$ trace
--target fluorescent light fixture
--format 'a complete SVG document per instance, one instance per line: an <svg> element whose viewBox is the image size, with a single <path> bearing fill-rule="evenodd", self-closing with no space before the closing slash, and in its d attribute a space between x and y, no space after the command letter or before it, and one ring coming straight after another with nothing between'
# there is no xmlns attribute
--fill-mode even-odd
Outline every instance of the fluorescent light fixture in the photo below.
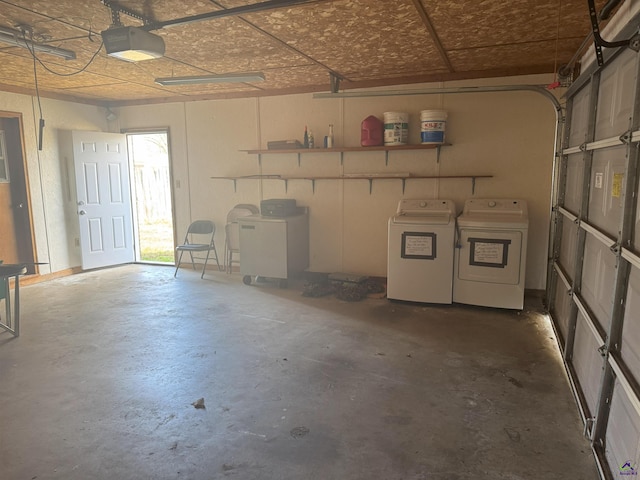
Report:
<svg viewBox="0 0 640 480"><path fill-rule="evenodd" d="M24 38L23 32L3 27L0 27L0 42L19 47L29 49L30 51L46 53L60 57L66 60L77 58L75 52L50 45L36 43Z"/></svg>
<svg viewBox="0 0 640 480"><path fill-rule="evenodd" d="M264 81L266 76L261 72L244 72L242 73L216 74L196 76L173 77L159 78L155 79L155 82L164 86L189 85L211 83L238 83L247 82Z"/></svg>
<svg viewBox="0 0 640 480"><path fill-rule="evenodd" d="M163 57L165 50L164 40L160 37L152 33L133 27L116 27L100 32L108 55L123 60L131 62L136 62Z"/></svg>

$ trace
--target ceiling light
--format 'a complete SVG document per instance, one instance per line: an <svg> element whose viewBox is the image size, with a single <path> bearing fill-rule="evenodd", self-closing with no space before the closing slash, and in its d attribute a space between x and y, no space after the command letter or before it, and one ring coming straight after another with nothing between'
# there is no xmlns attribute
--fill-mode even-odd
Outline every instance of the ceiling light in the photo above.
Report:
<svg viewBox="0 0 640 480"><path fill-rule="evenodd" d="M163 57L165 50L165 45L162 38L152 33L133 27L116 27L100 32L108 55L130 62L135 62L152 59Z"/></svg>
<svg viewBox="0 0 640 480"><path fill-rule="evenodd" d="M24 34L19 31L3 27L0 27L0 42L28 49L33 52L41 52L57 56L67 60L76 58L75 52L50 45L36 43L24 38Z"/></svg>
<svg viewBox="0 0 640 480"><path fill-rule="evenodd" d="M217 74L197 76L173 77L159 78L155 79L155 82L164 86L201 84L210 83L238 83L247 82L264 81L266 76L261 72L245 72L243 73Z"/></svg>

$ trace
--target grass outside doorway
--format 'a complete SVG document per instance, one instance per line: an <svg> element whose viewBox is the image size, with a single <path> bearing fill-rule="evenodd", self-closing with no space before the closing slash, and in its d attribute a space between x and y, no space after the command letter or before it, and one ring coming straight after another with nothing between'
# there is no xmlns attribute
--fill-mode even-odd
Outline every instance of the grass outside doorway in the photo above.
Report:
<svg viewBox="0 0 640 480"><path fill-rule="evenodd" d="M171 223L167 222L159 221L152 223L144 223L139 225L139 231L141 250L140 249L141 261L145 262L166 263L174 264L175 261L173 243L173 233Z"/></svg>

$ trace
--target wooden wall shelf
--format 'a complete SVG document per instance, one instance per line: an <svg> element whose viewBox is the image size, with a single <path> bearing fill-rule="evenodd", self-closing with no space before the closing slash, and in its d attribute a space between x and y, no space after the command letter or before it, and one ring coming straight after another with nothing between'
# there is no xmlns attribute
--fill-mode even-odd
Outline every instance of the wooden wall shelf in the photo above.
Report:
<svg viewBox="0 0 640 480"><path fill-rule="evenodd" d="M315 148L311 149L307 148L297 149L282 149L278 150L268 149L262 149L240 150L249 154L272 154L295 153L301 153L352 152L381 151L413 150L432 149L436 149L442 146L448 146L451 144L444 144L440 145L432 144L417 144L415 145L379 146L361 147L356 146L352 147Z"/></svg>
<svg viewBox="0 0 640 480"><path fill-rule="evenodd" d="M472 195L475 191L476 178L493 178L493 175L414 175L406 173L400 174L354 174L335 176L296 176L274 175L253 175L232 177L230 176L213 176L212 179L219 179L232 180L234 183L234 192L236 189L238 180L279 180L285 182L285 192L288 188L288 182L294 180L302 180L311 181L313 193L315 190L315 182L321 180L365 180L369 181L369 193L372 193L373 180L402 180L402 191L404 195L407 180L422 179L471 179L472 185Z"/></svg>
<svg viewBox="0 0 640 480"><path fill-rule="evenodd" d="M492 178L492 175L416 175L409 173L358 173L354 174L345 174L333 176L296 176L272 174L266 175L261 174L242 176L213 176L212 179L218 179L233 180L235 192L238 180L279 180L285 182L285 191L288 190L288 181L301 180L312 182L312 190L315 194L315 182L322 180L367 180L369 184L369 193L372 194L373 180L400 180L402 184L402 191L404 195L407 180L430 179L444 180L449 179L470 179L472 186L472 194L475 193L476 178ZM345 147L302 149L262 149L240 150L249 154L258 155L258 160L261 165L261 155L286 154L296 154L298 158L298 165L300 165L300 158L302 154L324 153L340 153L340 161L343 165L343 153L348 152L366 152L385 151L385 161L387 165L389 152L398 151L421 150L437 150L436 162L439 162L440 150L441 146L450 146L450 144L425 144L412 145L357 147Z"/></svg>
<svg viewBox="0 0 640 480"><path fill-rule="evenodd" d="M341 165L343 162L343 154L346 152L364 152L385 151L385 163L388 164L388 158L389 152L398 151L423 150L437 150L436 160L439 162L440 150L442 146L450 146L450 144L416 144L414 145L380 146L360 147L344 147L322 148L315 148L311 149L307 148L297 149L261 149L239 150L251 154L258 155L258 160L261 164L261 156L275 154L296 154L298 157L298 164L300 164L300 159L302 154L324 153L340 153L340 157Z"/></svg>

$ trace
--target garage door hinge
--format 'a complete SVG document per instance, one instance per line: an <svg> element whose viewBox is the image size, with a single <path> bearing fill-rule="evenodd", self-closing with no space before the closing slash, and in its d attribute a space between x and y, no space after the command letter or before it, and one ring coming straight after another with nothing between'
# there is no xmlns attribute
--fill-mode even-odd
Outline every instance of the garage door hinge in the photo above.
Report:
<svg viewBox="0 0 640 480"><path fill-rule="evenodd" d="M598 348L598 351L602 357L606 356L608 352L608 349L606 344L604 344Z"/></svg>
<svg viewBox="0 0 640 480"><path fill-rule="evenodd" d="M632 140L632 132L633 131L629 130L625 132L619 137L620 142L624 144L630 144Z"/></svg>
<svg viewBox="0 0 640 480"><path fill-rule="evenodd" d="M592 427L595 421L595 417L590 417L585 419L585 423L583 435L588 438L590 439Z"/></svg>
<svg viewBox="0 0 640 480"><path fill-rule="evenodd" d="M579 146L580 152L581 150L583 152L587 150L587 143L585 142L583 143Z"/></svg>
<svg viewBox="0 0 640 480"><path fill-rule="evenodd" d="M618 243L614 243L614 244L610 246L610 251L615 254L616 254L620 253L620 244Z"/></svg>

